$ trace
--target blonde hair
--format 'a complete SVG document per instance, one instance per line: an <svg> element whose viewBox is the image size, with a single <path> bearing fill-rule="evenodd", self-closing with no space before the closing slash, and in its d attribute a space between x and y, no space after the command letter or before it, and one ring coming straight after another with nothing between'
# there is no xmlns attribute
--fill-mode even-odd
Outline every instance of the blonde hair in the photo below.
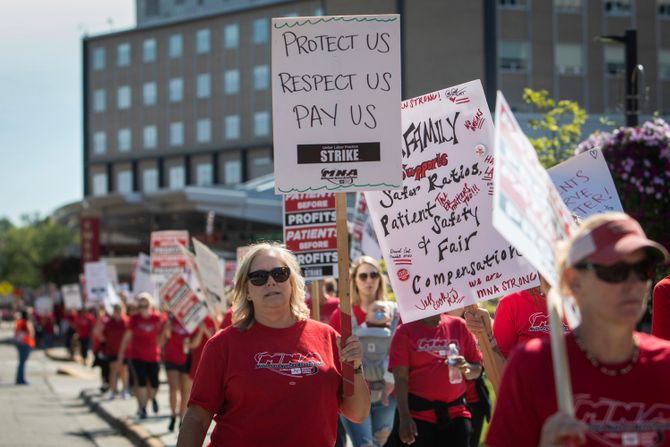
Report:
<svg viewBox="0 0 670 447"><path fill-rule="evenodd" d="M236 273L235 284L232 294L232 302L233 312L232 319L234 328L248 329L254 320L254 304L247 299L249 282L247 276L250 272L251 265L256 256L265 252L275 252L280 260L290 269L291 273L288 280L291 286L290 309L293 316L299 320L309 319L309 311L304 301L305 295L305 286L304 279L301 274L300 266L295 256L281 244L274 242L252 244L241 262Z"/></svg>
<svg viewBox="0 0 670 447"><path fill-rule="evenodd" d="M377 260L369 256L360 256L354 260L351 266L350 280L351 288L350 292L351 296L351 303L355 305L361 303L361 299L356 284L356 276L359 267L364 264L368 264L372 266L376 269L380 276L378 287L375 296L374 301L386 301L386 282L379 263Z"/></svg>

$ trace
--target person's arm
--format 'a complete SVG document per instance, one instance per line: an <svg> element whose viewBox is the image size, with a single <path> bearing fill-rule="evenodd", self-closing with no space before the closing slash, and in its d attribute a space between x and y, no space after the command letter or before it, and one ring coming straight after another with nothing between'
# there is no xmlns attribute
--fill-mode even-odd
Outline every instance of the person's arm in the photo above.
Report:
<svg viewBox="0 0 670 447"><path fill-rule="evenodd" d="M341 406L341 412L346 418L355 423L362 423L368 416L371 404L370 395L367 384L361 369L360 371L354 374L354 393L350 396L344 396ZM363 354L360 340L355 336L350 336L347 340L346 345L340 350L340 358L342 362L351 363L355 369L360 368L362 363Z"/></svg>
<svg viewBox="0 0 670 447"><path fill-rule="evenodd" d="M100 340L100 342L105 342L106 340L105 336L104 335L104 323L102 319L98 319L95 324L93 328L92 335Z"/></svg>
<svg viewBox="0 0 670 447"><path fill-rule="evenodd" d="M128 344L132 338L132 331L130 330L126 330L123 336L118 353L117 363L119 366L123 364L123 362L125 355L125 351Z"/></svg>
<svg viewBox="0 0 670 447"><path fill-rule="evenodd" d="M159 335L158 340L158 345L163 349L165 345L171 336L172 322L168 319L164 325L162 330Z"/></svg>
<svg viewBox="0 0 670 447"><path fill-rule="evenodd" d="M401 441L406 444L411 444L415 442L415 437L419 434L416 425L410 413L408 398L409 380L409 367L405 366L397 366L393 368L393 374L395 382L395 394L399 419L399 436Z"/></svg>
<svg viewBox="0 0 670 447"><path fill-rule="evenodd" d="M496 343L496 339L493 335L492 326L492 321L489 313L486 309L480 308L475 309L469 309L463 314L468 328L477 338L480 344L488 343L491 347L493 358L484 357L483 363L485 370L491 370L495 369L500 372L502 371L506 360Z"/></svg>
<svg viewBox="0 0 670 447"><path fill-rule="evenodd" d="M197 405L190 405L185 414L180 428L177 443L177 447L198 447L202 446L214 413L212 413Z"/></svg>
<svg viewBox="0 0 670 447"><path fill-rule="evenodd" d="M31 320L29 319L26 320L26 325L30 338L35 339L35 329L33 324Z"/></svg>
<svg viewBox="0 0 670 447"><path fill-rule="evenodd" d="M540 442L538 447L563 447L567 445L572 446L581 445L586 442L586 433L588 429L587 424L564 412L560 411L547 418L542 427Z"/></svg>
<svg viewBox="0 0 670 447"><path fill-rule="evenodd" d="M189 349L191 350L195 349L199 346L202 341L204 335L204 331L206 330L204 323L200 323L199 327L194 336L190 339L189 344Z"/></svg>

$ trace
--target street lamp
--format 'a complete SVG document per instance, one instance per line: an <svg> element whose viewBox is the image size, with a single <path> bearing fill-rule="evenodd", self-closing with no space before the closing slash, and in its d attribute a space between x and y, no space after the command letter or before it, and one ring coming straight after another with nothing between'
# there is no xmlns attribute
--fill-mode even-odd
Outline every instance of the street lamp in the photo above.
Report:
<svg viewBox="0 0 670 447"><path fill-rule="evenodd" d="M630 127L634 127L638 126L639 120L639 102L638 83L639 77L636 73L637 70L643 71L643 68L637 64L637 32L633 29L628 29L623 36L617 35L596 36L595 40L605 43L616 43L625 45L625 116L626 126Z"/></svg>

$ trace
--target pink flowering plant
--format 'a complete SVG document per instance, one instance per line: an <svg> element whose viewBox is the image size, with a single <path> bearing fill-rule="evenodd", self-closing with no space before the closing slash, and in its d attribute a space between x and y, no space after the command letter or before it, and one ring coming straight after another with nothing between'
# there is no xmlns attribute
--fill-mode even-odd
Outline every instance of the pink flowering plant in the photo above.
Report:
<svg viewBox="0 0 670 447"><path fill-rule="evenodd" d="M656 118L652 121L647 121L640 127L622 127L610 132L597 132L578 145L575 153L578 154L594 148L601 148L614 180L625 212L636 218L644 228L650 238L658 241L666 247L670 247L670 231L668 231L670 218L670 127L667 122L660 118Z"/></svg>

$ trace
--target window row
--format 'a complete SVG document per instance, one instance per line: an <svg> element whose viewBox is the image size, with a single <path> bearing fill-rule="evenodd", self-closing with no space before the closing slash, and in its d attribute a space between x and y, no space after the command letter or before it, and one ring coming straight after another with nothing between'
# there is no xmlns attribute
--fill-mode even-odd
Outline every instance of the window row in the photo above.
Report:
<svg viewBox="0 0 670 447"><path fill-rule="evenodd" d="M166 54L169 59L181 58L184 53L184 33L175 33L168 36L165 42L166 46ZM269 19L260 17L252 22L252 35L251 40L253 44L263 44L269 41ZM226 49L233 49L238 48L240 40L239 25L234 23L226 25L222 28L222 47ZM195 31L194 49L196 54L206 54L211 52L211 31L208 27ZM142 63L150 63L156 61L159 49L159 43L155 37L143 39L141 46ZM116 45L116 67L128 67L131 63L131 52L132 48L130 42L123 42ZM100 46L92 49L92 67L94 71L104 70L107 66L107 56L105 47Z"/></svg>
<svg viewBox="0 0 670 447"><path fill-rule="evenodd" d="M223 118L223 139L229 141L240 139L240 131L241 123L239 115L230 115ZM270 117L269 112L255 112L253 119L253 136L258 137L265 137L270 135ZM199 144L204 144L212 142L212 130L211 119L198 119L195 124L196 135L195 142ZM170 147L177 147L185 145L183 122L171 122L168 129L168 141ZM142 128L142 148L151 150L158 148L158 129L156 125L147 125ZM121 128L116 133L116 150L120 152L130 152L133 147L131 128ZM93 135L92 145L94 154L101 155L107 153L108 148L107 133L103 131L95 131Z"/></svg>
<svg viewBox="0 0 670 447"><path fill-rule="evenodd" d="M632 14L634 6L633 0L602 0L602 7L605 14L611 16L628 16ZM582 6L587 3L582 0L554 0L554 6L559 11L566 12L577 12L582 10ZM525 10L529 8L530 0L498 0L498 5L503 9L514 9ZM670 0L656 0L657 10L659 16L664 17L670 17Z"/></svg>

